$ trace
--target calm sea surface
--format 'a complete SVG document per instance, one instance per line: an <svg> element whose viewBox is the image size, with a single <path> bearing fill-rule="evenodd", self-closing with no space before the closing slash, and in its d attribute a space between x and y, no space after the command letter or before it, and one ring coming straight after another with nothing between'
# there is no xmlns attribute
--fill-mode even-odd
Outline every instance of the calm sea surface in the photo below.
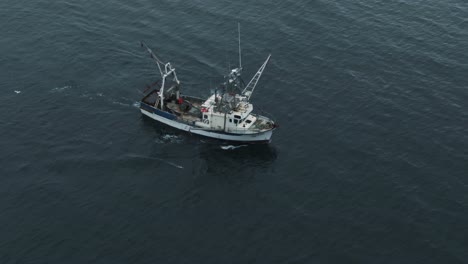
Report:
<svg viewBox="0 0 468 264"><path fill-rule="evenodd" d="M89 1L1 0L0 8L0 263L468 263L468 3L464 0L437 0L277 1L171 1ZM157 79L156 68L138 44L142 39L165 60L170 60L177 69L186 94L207 96L229 67L237 64L237 21L242 25L244 77L248 81L270 52L272 58L252 98L253 105L271 113L280 125L269 145L231 147L227 144L195 137L158 124L138 113L139 90Z"/></svg>

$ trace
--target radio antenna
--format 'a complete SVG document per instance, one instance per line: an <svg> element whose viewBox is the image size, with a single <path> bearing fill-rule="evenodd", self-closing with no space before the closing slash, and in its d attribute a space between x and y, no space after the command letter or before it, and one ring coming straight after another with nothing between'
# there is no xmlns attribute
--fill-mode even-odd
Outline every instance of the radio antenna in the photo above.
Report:
<svg viewBox="0 0 468 264"><path fill-rule="evenodd" d="M238 22L238 44L239 48L238 46L239 52L239 68L242 69L242 64L241 57L242 59L241 52L241 46L240 31L240 22Z"/></svg>

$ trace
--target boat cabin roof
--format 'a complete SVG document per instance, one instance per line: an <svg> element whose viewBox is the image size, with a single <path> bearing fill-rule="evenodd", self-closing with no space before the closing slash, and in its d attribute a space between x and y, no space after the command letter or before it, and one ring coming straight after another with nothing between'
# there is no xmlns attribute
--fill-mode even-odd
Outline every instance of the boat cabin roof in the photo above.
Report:
<svg viewBox="0 0 468 264"><path fill-rule="evenodd" d="M202 105L202 107L209 108L210 108L214 105L216 104L215 95L214 93L213 95L208 98ZM221 98L218 94L218 100L221 100Z"/></svg>

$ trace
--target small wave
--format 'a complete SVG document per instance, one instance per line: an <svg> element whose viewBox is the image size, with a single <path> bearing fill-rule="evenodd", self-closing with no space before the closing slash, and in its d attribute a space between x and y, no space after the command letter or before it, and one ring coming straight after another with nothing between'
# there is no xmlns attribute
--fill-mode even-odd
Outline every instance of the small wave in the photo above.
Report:
<svg viewBox="0 0 468 264"><path fill-rule="evenodd" d="M68 89L72 88L72 86L65 86L61 87L56 87L50 90L52 92L62 92Z"/></svg>
<svg viewBox="0 0 468 264"><path fill-rule="evenodd" d="M85 98L92 100L94 99L92 95L87 93L84 93L80 95L80 97Z"/></svg>
<svg viewBox="0 0 468 264"><path fill-rule="evenodd" d="M245 147L249 145L240 145L236 146L232 145L228 145L226 146L220 146L221 149L226 150L232 150L237 149L241 147Z"/></svg>
<svg viewBox="0 0 468 264"><path fill-rule="evenodd" d="M17 94L21 93L21 91L17 90L13 91Z"/></svg>

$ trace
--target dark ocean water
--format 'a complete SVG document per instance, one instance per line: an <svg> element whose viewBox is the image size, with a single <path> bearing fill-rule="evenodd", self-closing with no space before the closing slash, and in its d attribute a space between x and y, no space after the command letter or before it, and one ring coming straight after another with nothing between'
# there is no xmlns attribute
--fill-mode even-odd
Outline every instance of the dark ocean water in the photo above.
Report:
<svg viewBox="0 0 468 264"><path fill-rule="evenodd" d="M468 263L468 20L468 3L462 0L394 1L375 0L341 1L180 1L46 1L2 0L0 6L0 263ZM186 94L205 96L237 60L237 21L242 25L244 77L252 76L270 52L272 58L252 98L253 103L274 115L280 125L269 145L223 149L224 144L181 133L142 117L137 107L142 89L157 78L154 66L138 44L143 39L165 60L170 60L177 69Z"/></svg>

